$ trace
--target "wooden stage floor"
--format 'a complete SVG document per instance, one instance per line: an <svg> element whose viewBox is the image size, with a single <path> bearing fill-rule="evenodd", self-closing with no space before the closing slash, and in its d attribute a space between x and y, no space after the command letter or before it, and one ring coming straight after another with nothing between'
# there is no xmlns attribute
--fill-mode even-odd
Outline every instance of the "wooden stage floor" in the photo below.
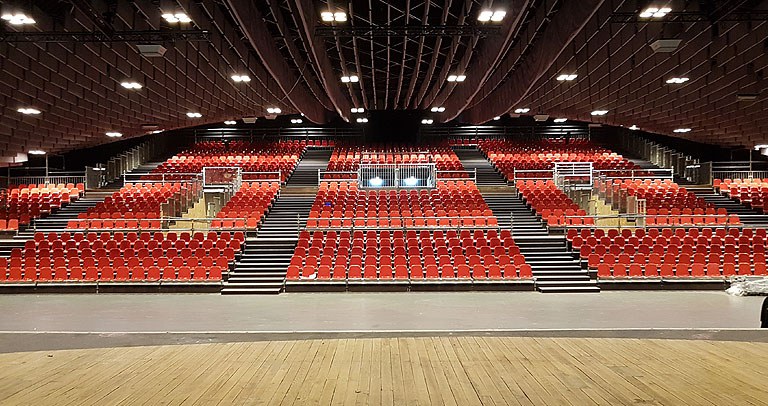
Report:
<svg viewBox="0 0 768 406"><path fill-rule="evenodd" d="M483 337L444 337L436 338L390 338L305 340L48 351L0 354L0 405L119 405L197 404L201 405L266 404L327 405L331 404L386 405L623 405L634 404L671 405L768 405L768 347L767 343L632 339Z"/></svg>

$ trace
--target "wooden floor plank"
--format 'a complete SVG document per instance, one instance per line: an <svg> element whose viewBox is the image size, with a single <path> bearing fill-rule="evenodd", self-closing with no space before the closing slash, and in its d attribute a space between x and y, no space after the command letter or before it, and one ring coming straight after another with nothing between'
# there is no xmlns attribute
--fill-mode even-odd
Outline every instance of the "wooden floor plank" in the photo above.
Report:
<svg viewBox="0 0 768 406"><path fill-rule="evenodd" d="M428 337L420 338L337 339L92 349L0 354L0 405L157 405L243 405L276 404L317 405L340 404L380 405L539 405L642 404L653 405L765 405L768 394L764 376L768 359L768 344L758 343L666 340L554 338L463 337Z"/></svg>

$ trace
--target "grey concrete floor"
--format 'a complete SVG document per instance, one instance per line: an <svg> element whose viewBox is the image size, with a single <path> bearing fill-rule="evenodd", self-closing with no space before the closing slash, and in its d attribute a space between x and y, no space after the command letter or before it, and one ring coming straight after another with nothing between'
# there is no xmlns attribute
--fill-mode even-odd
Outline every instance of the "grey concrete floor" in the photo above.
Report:
<svg viewBox="0 0 768 406"><path fill-rule="evenodd" d="M606 292L595 294L478 293L288 294L273 296L239 296L160 294L98 295L0 295L0 332L82 332L105 333L199 332L260 332L264 333L319 332L422 332L426 331L443 332L560 329L718 329L759 327L761 297L733 297L721 292Z"/></svg>
<svg viewBox="0 0 768 406"><path fill-rule="evenodd" d="M751 341L768 342L768 330L757 330L762 297L733 297L721 292L605 292L597 294L479 293L451 293L309 294L287 294L276 296L236 296L168 294L158 295L0 295L0 353L47 350L252 341L336 338L462 335L505 336L637 338Z"/></svg>

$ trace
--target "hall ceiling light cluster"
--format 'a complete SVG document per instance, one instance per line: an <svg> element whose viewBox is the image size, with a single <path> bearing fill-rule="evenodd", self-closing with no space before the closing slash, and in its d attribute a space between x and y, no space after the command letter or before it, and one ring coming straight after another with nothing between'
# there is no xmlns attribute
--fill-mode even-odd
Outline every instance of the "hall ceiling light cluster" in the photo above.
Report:
<svg viewBox="0 0 768 406"><path fill-rule="evenodd" d="M502 10L482 10L478 16L478 21L483 22L493 21L494 22L498 22L502 21L506 14L506 11Z"/></svg>
<svg viewBox="0 0 768 406"><path fill-rule="evenodd" d="M321 13L321 17L322 21L327 22L346 22L347 20L347 14L343 12L334 12L326 11Z"/></svg>
<svg viewBox="0 0 768 406"><path fill-rule="evenodd" d="M524 114L529 112L530 110L530 108L518 108L514 110L514 113L519 114Z"/></svg>
<svg viewBox="0 0 768 406"><path fill-rule="evenodd" d="M351 75L349 76L343 76L341 77L341 81L344 83L355 83L359 82L359 77L356 75Z"/></svg>
<svg viewBox="0 0 768 406"><path fill-rule="evenodd" d="M368 119L366 118L357 118L356 121L358 123L368 123Z"/></svg>
<svg viewBox="0 0 768 406"><path fill-rule="evenodd" d="M661 18L665 17L668 13L672 11L672 9L668 7L661 7L663 8L655 7L649 7L642 11L639 16L642 18Z"/></svg>
<svg viewBox="0 0 768 406"><path fill-rule="evenodd" d="M691 129L689 128L681 128L673 130L674 133L686 133L691 131Z"/></svg>
<svg viewBox="0 0 768 406"><path fill-rule="evenodd" d="M224 124L227 125L236 125L237 123L236 121L232 120L228 120L224 121Z"/></svg>
<svg viewBox="0 0 768 406"><path fill-rule="evenodd" d="M294 119L292 119L290 120L292 124L300 124L304 121L302 119L298 118Z"/></svg>
<svg viewBox="0 0 768 406"><path fill-rule="evenodd" d="M351 113L363 113L365 111L364 108L360 107L361 108L351 108Z"/></svg>
<svg viewBox="0 0 768 406"><path fill-rule="evenodd" d="M607 114L608 112L608 110L594 110L596 111L592 111L591 114L593 116L603 116Z"/></svg>
<svg viewBox="0 0 768 406"><path fill-rule="evenodd" d="M421 124L433 124L433 119L422 119L421 122Z"/></svg>
<svg viewBox="0 0 768 406"><path fill-rule="evenodd" d="M267 109L267 113L272 114L281 114L282 112L282 110L278 107L268 107Z"/></svg>
<svg viewBox="0 0 768 406"><path fill-rule="evenodd" d="M14 25L27 25L34 24L37 22L30 17L27 16L23 13L6 13L2 15L2 20L8 21L9 24Z"/></svg>
<svg viewBox="0 0 768 406"><path fill-rule="evenodd" d="M125 81L120 83L123 88L135 90L141 89L143 87L140 83L133 81Z"/></svg>
<svg viewBox="0 0 768 406"><path fill-rule="evenodd" d="M184 13L177 13L173 14L169 13L166 13L161 16L169 23L190 23L191 19Z"/></svg>
<svg viewBox="0 0 768 406"><path fill-rule="evenodd" d="M441 107L443 106L439 107L432 107L430 110L431 112L436 113L440 113L445 111L445 107Z"/></svg>
<svg viewBox="0 0 768 406"><path fill-rule="evenodd" d="M448 82L462 82L466 80L466 75L449 75L447 79Z"/></svg>
<svg viewBox="0 0 768 406"><path fill-rule="evenodd" d="M688 77L673 77L675 78L671 78L666 81L667 84L682 84L690 80L689 79Z"/></svg>
<svg viewBox="0 0 768 406"><path fill-rule="evenodd" d="M106 132L106 136L110 137L111 138L118 138L122 137L123 134L119 132Z"/></svg>
<svg viewBox="0 0 768 406"><path fill-rule="evenodd" d="M553 121L556 123L562 123L567 121L567 118L555 118Z"/></svg>
<svg viewBox="0 0 768 406"><path fill-rule="evenodd" d="M190 118L201 118L202 116L202 114L201 113L193 112L189 112L185 114Z"/></svg>
<svg viewBox="0 0 768 406"><path fill-rule="evenodd" d="M45 155L46 153L45 151L36 149L34 150L30 150L29 149L28 154L33 155Z"/></svg>
<svg viewBox="0 0 768 406"><path fill-rule="evenodd" d="M635 130L639 130L639 127L635 125L631 125L633 126L629 127L629 129L635 131Z"/></svg>
<svg viewBox="0 0 768 406"><path fill-rule="evenodd" d="M240 82L246 82L246 83L251 81L251 78L247 75L232 75L231 78L234 81L239 83Z"/></svg>
<svg viewBox="0 0 768 406"><path fill-rule="evenodd" d="M577 74L561 74L555 79L558 81L571 81L575 80L578 76Z"/></svg>
<svg viewBox="0 0 768 406"><path fill-rule="evenodd" d="M41 111L37 109L33 108L19 108L18 107L17 112L27 115L37 115L41 114Z"/></svg>

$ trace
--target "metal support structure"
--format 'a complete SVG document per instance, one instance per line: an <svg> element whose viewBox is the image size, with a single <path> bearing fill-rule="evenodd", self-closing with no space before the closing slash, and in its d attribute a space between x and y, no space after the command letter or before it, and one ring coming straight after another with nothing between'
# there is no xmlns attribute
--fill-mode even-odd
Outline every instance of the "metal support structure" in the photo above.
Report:
<svg viewBox="0 0 768 406"><path fill-rule="evenodd" d="M488 25L423 25L401 26L384 25L382 26L361 26L320 26L315 29L315 36L320 37L360 37L364 38L381 37L477 37L484 38L490 36L501 35L501 27Z"/></svg>
<svg viewBox="0 0 768 406"><path fill-rule="evenodd" d="M0 42L15 43L31 42L36 43L80 43L84 42L97 43L122 42L133 43L150 43L180 41L210 41L210 32L203 30L153 30L151 31L115 31L110 33L98 32L0 32Z"/></svg>

